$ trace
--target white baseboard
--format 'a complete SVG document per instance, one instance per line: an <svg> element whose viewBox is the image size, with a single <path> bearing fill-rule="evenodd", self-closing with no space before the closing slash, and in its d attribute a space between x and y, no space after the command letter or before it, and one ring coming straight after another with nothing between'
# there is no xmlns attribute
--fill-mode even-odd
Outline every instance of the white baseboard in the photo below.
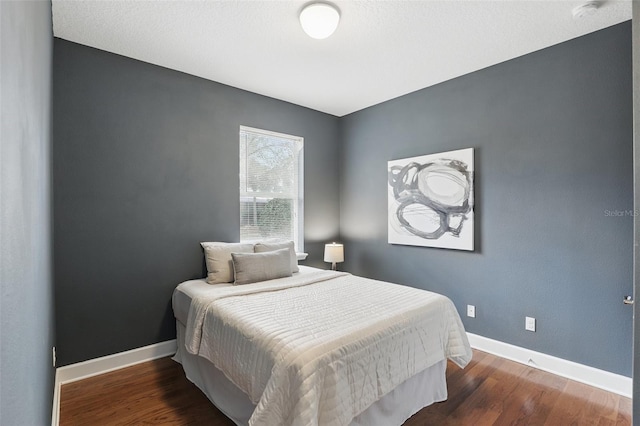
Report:
<svg viewBox="0 0 640 426"><path fill-rule="evenodd" d="M507 359L520 363L579 382L630 398L632 397L632 382L631 378L570 361L549 355L470 333L467 333L471 347Z"/></svg>
<svg viewBox="0 0 640 426"><path fill-rule="evenodd" d="M176 352L177 347L177 343L175 339L163 342L139 348L82 362L62 367L56 369L52 413L52 426L58 426L59 418L60 389L61 385L106 373L137 364L172 355Z"/></svg>

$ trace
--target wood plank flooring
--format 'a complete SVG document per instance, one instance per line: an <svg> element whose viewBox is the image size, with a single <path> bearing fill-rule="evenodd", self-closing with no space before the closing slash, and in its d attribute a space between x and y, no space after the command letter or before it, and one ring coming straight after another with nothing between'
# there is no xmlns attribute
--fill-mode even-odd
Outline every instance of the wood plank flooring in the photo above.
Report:
<svg viewBox="0 0 640 426"><path fill-rule="evenodd" d="M554 425L631 425L631 400L608 392L566 379L482 352L474 350L474 360L463 370L450 363L447 372L449 399L425 408L406 421L404 426L449 425ZM109 425L197 425L230 426L235 425L215 408L199 390L185 378L181 366L167 357L61 386L60 426Z"/></svg>

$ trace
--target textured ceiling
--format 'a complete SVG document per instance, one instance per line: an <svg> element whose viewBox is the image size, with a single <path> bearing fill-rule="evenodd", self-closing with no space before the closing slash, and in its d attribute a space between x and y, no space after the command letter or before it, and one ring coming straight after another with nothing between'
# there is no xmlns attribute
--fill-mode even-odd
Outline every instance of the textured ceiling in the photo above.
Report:
<svg viewBox="0 0 640 426"><path fill-rule="evenodd" d="M335 34L324 40L313 40L302 31L297 17L305 1L226 1L53 0L54 35L60 38L180 71L339 116L345 115L392 98L631 19L631 1L603 1L595 14L578 19L572 17L571 9L585 2L544 0L460 1L412 1L334 0L341 13L341 22Z"/></svg>

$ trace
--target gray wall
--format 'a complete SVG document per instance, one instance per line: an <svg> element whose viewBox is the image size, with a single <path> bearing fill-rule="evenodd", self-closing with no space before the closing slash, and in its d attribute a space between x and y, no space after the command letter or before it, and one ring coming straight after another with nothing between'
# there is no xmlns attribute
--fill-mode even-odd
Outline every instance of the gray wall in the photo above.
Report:
<svg viewBox="0 0 640 426"><path fill-rule="evenodd" d="M53 281L51 271L50 181L52 25L51 20L51 3L47 1L0 1L0 112L1 116L0 135L0 392L0 424L28 426L50 424L53 390L52 348L54 340L53 303Z"/></svg>
<svg viewBox="0 0 640 426"><path fill-rule="evenodd" d="M633 185L632 162L631 26L628 22L383 103L347 116L341 122L341 236L346 251L344 268L354 273L436 291L451 297L462 314L467 304L476 304L477 319L463 318L467 331L623 375L631 375L632 311L620 302L632 289L632 233ZM387 244L387 160L475 147L476 251L468 252ZM524 331L524 316L537 317L537 333ZM623 212L621 217L608 215L606 211Z"/></svg>
<svg viewBox="0 0 640 426"><path fill-rule="evenodd" d="M175 338L175 327L170 302L172 291L181 281L205 276L200 241L237 241L239 237L239 204L238 185L239 125L245 125L305 137L305 248L310 257L306 264L326 266L321 259L324 241L338 236L339 209L338 170L338 118L160 67L57 39L54 43L54 251L58 356L61 366Z"/></svg>
<svg viewBox="0 0 640 426"><path fill-rule="evenodd" d="M634 210L640 209L640 2L633 1L632 5L633 17L632 21L633 67L633 83L634 137L633 141L634 151ZM634 215L634 300L639 300L634 305L634 324L633 331L634 335L633 368L633 424L640 424L640 299L640 215Z"/></svg>

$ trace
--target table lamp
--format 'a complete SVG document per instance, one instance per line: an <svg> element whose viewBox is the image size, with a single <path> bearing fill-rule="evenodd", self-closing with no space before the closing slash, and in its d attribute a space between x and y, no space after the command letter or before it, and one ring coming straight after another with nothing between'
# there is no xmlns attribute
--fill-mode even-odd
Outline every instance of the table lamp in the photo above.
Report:
<svg viewBox="0 0 640 426"><path fill-rule="evenodd" d="M339 244L335 243L327 244L325 246L324 257L324 261L332 263L332 270L336 270L336 263L344 262L344 249L343 244Z"/></svg>

